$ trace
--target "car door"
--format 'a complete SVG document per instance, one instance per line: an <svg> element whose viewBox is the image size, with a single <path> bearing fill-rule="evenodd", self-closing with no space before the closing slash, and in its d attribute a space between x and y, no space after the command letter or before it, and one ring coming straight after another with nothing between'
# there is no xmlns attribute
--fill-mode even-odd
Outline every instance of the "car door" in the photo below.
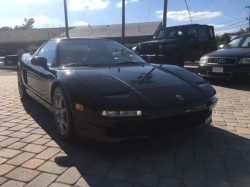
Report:
<svg viewBox="0 0 250 187"><path fill-rule="evenodd" d="M190 58L194 58L198 56L199 56L199 48L198 33L198 29L194 27L189 27L188 30L188 39L187 46L188 44L187 51L187 56Z"/></svg>
<svg viewBox="0 0 250 187"><path fill-rule="evenodd" d="M49 68L50 69L46 69L42 67L33 65L34 64L30 64L30 68L28 72L27 71L28 86L30 87L33 92L40 96L47 101L50 102L50 87L54 78L55 78L54 71L51 71L51 69L55 64L56 57L57 45L58 45L56 40L53 40L48 42L37 52L33 58L38 57L43 57L47 59L47 64Z"/></svg>
<svg viewBox="0 0 250 187"><path fill-rule="evenodd" d="M208 40L208 36L207 29L204 27L199 27L198 30L198 35L199 47L199 51L200 55L198 56L202 56L208 52L209 52L208 49L209 45Z"/></svg>

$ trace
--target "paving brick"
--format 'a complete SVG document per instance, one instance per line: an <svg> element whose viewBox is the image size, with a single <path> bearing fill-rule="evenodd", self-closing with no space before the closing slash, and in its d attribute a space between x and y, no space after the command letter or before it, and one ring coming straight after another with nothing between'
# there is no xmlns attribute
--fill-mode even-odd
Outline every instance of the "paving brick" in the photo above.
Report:
<svg viewBox="0 0 250 187"><path fill-rule="evenodd" d="M216 148L213 149L213 154L219 156L228 157L241 158L240 152L236 151L222 149Z"/></svg>
<svg viewBox="0 0 250 187"><path fill-rule="evenodd" d="M106 178L114 179L115 180L119 180L123 181L125 179L129 172L128 170L117 168L111 168L108 173L107 172Z"/></svg>
<svg viewBox="0 0 250 187"><path fill-rule="evenodd" d="M35 158L47 160L54 156L56 154L62 150L58 148L49 148L45 150L36 156Z"/></svg>
<svg viewBox="0 0 250 187"><path fill-rule="evenodd" d="M236 127L237 132L240 134L246 134L250 135L250 129L248 128Z"/></svg>
<svg viewBox="0 0 250 187"><path fill-rule="evenodd" d="M247 168L246 168L245 164L242 159L234 158L224 158L225 164L227 169L230 170L245 172L247 172Z"/></svg>
<svg viewBox="0 0 250 187"><path fill-rule="evenodd" d="M26 137L20 140L23 142L28 143L29 143L34 141L40 138L41 136L42 138L42 135L32 134L31 135Z"/></svg>
<svg viewBox="0 0 250 187"><path fill-rule="evenodd" d="M178 151L176 154L176 158L188 160L194 160L194 153L181 151Z"/></svg>
<svg viewBox="0 0 250 187"><path fill-rule="evenodd" d="M7 147L10 149L20 149L27 145L27 143L17 142L13 144L12 144L9 146Z"/></svg>
<svg viewBox="0 0 250 187"><path fill-rule="evenodd" d="M7 181L7 179L3 177L0 177L0 185Z"/></svg>
<svg viewBox="0 0 250 187"><path fill-rule="evenodd" d="M35 144L42 145L43 145L49 142L51 140L49 139L44 138L40 138L38 139L31 143Z"/></svg>
<svg viewBox="0 0 250 187"><path fill-rule="evenodd" d="M56 182L52 184L48 187L72 187L69 185L60 183L59 183Z"/></svg>
<svg viewBox="0 0 250 187"><path fill-rule="evenodd" d="M136 162L133 166L132 170L133 168L133 170L143 172L150 173L151 170L153 166L153 164L142 162Z"/></svg>
<svg viewBox="0 0 250 187"><path fill-rule="evenodd" d="M241 151L246 152L250 152L250 146L246 145L231 144L229 144L229 148L232 150Z"/></svg>
<svg viewBox="0 0 250 187"><path fill-rule="evenodd" d="M76 184L77 187L94 187L99 186L97 185L101 182L102 178L100 177L89 175L84 175L84 176L80 178L78 182Z"/></svg>
<svg viewBox="0 0 250 187"><path fill-rule="evenodd" d="M7 161L9 159L5 158L0 157L0 165Z"/></svg>
<svg viewBox="0 0 250 187"><path fill-rule="evenodd" d="M46 162L37 169L44 172L46 172L56 174L62 174L67 168L68 167L64 167L59 165L54 162L47 161L49 162Z"/></svg>
<svg viewBox="0 0 250 187"><path fill-rule="evenodd" d="M209 163L205 163L205 171L206 177L222 180L228 180L227 171L224 165Z"/></svg>
<svg viewBox="0 0 250 187"><path fill-rule="evenodd" d="M116 167L126 169L131 169L136 159L135 157L123 156L122 156L114 163L114 167Z"/></svg>
<svg viewBox="0 0 250 187"><path fill-rule="evenodd" d="M21 153L21 151L15 150L4 148L5 149L1 149L0 152L0 157L11 158L12 158Z"/></svg>
<svg viewBox="0 0 250 187"><path fill-rule="evenodd" d="M50 161L58 163L64 163L68 161L70 157L68 154L63 153L59 153L55 155L50 159Z"/></svg>
<svg viewBox="0 0 250 187"><path fill-rule="evenodd" d="M204 163L199 161L187 160L180 159L176 159L174 165L174 166L179 167L186 169L196 170L200 171L204 171Z"/></svg>
<svg viewBox="0 0 250 187"><path fill-rule="evenodd" d="M42 187L46 187L50 185L53 181L55 181L58 176L53 174L43 173L42 173L26 185L26 187L38 187L36 186Z"/></svg>
<svg viewBox="0 0 250 187"><path fill-rule="evenodd" d="M112 164L111 162L101 161L97 161L87 172L87 174L92 175L100 176L101 177L105 175L108 171L111 168Z"/></svg>
<svg viewBox="0 0 250 187"><path fill-rule="evenodd" d="M158 185L160 178L159 176L151 174L143 173L132 171L130 171L126 179L127 182L130 182L134 184L142 185L146 186L155 187Z"/></svg>
<svg viewBox="0 0 250 187"><path fill-rule="evenodd" d="M23 152L25 153L22 153L8 161L7 163L13 165L18 166L22 164L31 158L35 156L35 154L31 153Z"/></svg>
<svg viewBox="0 0 250 187"><path fill-rule="evenodd" d="M230 185L228 181L225 181L213 179L207 179L207 187L230 187Z"/></svg>
<svg viewBox="0 0 250 187"><path fill-rule="evenodd" d="M156 159L157 153L153 151L143 151L139 154L138 161L150 163L154 163L155 159Z"/></svg>
<svg viewBox="0 0 250 187"><path fill-rule="evenodd" d="M209 162L214 163L223 164L223 160L222 157L217 156L213 155L198 154L195 155L195 160L200 161Z"/></svg>
<svg viewBox="0 0 250 187"><path fill-rule="evenodd" d="M151 173L162 176L164 176L176 178L182 178L183 174L183 169L176 167L170 166L154 165L154 166Z"/></svg>
<svg viewBox="0 0 250 187"><path fill-rule="evenodd" d="M158 187L168 187L166 186L173 187L181 187L182 185L182 181L178 179L163 177L161 179Z"/></svg>
<svg viewBox="0 0 250 187"><path fill-rule="evenodd" d="M2 164L1 166L0 164L0 176L3 176L8 173L15 168L14 166L6 164Z"/></svg>
<svg viewBox="0 0 250 187"><path fill-rule="evenodd" d="M0 147L6 147L20 140L17 138L8 138L0 142Z"/></svg>
<svg viewBox="0 0 250 187"><path fill-rule="evenodd" d="M70 168L63 173L57 180L57 182L64 183L71 185L72 185L77 182L84 173L86 171L85 168L83 172L83 170L79 171L76 167L72 167Z"/></svg>
<svg viewBox="0 0 250 187"><path fill-rule="evenodd" d="M20 132L15 132L9 135L10 137L21 138L27 137L29 134L30 133Z"/></svg>
<svg viewBox="0 0 250 187"><path fill-rule="evenodd" d="M10 180L8 181L1 186L2 187L22 187L26 184L25 183L18 181Z"/></svg>
<svg viewBox="0 0 250 187"><path fill-rule="evenodd" d="M205 173L198 171L189 170L185 170L184 173L183 181L183 185L189 187L189 186L192 187L206 187L205 174Z"/></svg>
<svg viewBox="0 0 250 187"><path fill-rule="evenodd" d="M22 167L28 168L31 169L35 169L42 165L45 161L44 160L36 159L31 159L29 160L22 165Z"/></svg>
<svg viewBox="0 0 250 187"><path fill-rule="evenodd" d="M29 144L21 150L34 153L39 153L46 149L47 147L39 145L31 144Z"/></svg>
<svg viewBox="0 0 250 187"><path fill-rule="evenodd" d="M96 161L97 160L93 158L89 158L83 157L79 155L76 155L74 156L69 160L65 163L70 166L75 166L84 168L88 168L92 166Z"/></svg>
<svg viewBox="0 0 250 187"><path fill-rule="evenodd" d="M133 187L133 185L129 183L119 181L110 179L105 179L101 181L100 185L97 186L100 187L118 187L116 186L123 187Z"/></svg>
<svg viewBox="0 0 250 187"><path fill-rule="evenodd" d="M157 156L155 163L156 164L163 165L167 165L172 166L174 163L174 158L162 156Z"/></svg>
<svg viewBox="0 0 250 187"><path fill-rule="evenodd" d="M240 183L234 182L230 182L230 186L233 187L249 187L249 184Z"/></svg>
<svg viewBox="0 0 250 187"><path fill-rule="evenodd" d="M6 176L6 177L11 179L20 181L24 182L28 182L35 178L36 176L40 174L40 172L33 170L23 168L19 167L20 168L17 168L13 170L9 173Z"/></svg>
<svg viewBox="0 0 250 187"><path fill-rule="evenodd" d="M240 172L228 171L229 180L233 182L245 183L250 184L250 176L249 174Z"/></svg>

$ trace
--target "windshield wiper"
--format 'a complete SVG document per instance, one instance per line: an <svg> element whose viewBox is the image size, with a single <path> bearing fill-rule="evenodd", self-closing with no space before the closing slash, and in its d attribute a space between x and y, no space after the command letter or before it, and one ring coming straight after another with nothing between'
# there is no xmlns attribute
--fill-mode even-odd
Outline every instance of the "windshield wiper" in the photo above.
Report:
<svg viewBox="0 0 250 187"><path fill-rule="evenodd" d="M126 61L128 62L124 62L113 64L114 65L120 65L133 64L142 64L144 62L138 62Z"/></svg>
<svg viewBox="0 0 250 187"><path fill-rule="evenodd" d="M63 66L66 67L70 67L83 66L93 66L93 65L82 63L67 63L69 64L64 64L60 66L63 67Z"/></svg>

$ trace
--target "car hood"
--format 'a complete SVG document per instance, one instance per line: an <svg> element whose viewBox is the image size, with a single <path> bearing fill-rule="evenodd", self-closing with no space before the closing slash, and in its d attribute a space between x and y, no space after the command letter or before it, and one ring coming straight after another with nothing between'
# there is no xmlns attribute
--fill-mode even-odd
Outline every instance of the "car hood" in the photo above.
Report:
<svg viewBox="0 0 250 187"><path fill-rule="evenodd" d="M194 86L188 81L184 78L175 73L159 66L145 65L147 66L131 66L104 68L80 68L74 71L86 80L102 94L102 95L107 96L127 94L130 92L135 92L147 102L154 106L167 107L172 110L189 109L207 102L207 96L201 92L198 88ZM178 100L177 95L182 95L185 99L184 101ZM185 73L187 71L181 68L177 68L178 71L182 69Z"/></svg>
<svg viewBox="0 0 250 187"><path fill-rule="evenodd" d="M247 54L250 54L250 50L248 49L241 48L238 48L234 49L223 49L212 52L205 55L205 56L212 57L234 57L238 58L243 56Z"/></svg>
<svg viewBox="0 0 250 187"><path fill-rule="evenodd" d="M176 42L184 39L159 39L161 40L157 40L147 41L140 44L156 44L167 43L171 43Z"/></svg>

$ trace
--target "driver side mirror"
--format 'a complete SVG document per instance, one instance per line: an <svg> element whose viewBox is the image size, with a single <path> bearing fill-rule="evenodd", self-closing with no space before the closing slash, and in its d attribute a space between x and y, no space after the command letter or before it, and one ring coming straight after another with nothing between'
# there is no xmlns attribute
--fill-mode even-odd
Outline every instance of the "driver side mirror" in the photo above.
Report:
<svg viewBox="0 0 250 187"><path fill-rule="evenodd" d="M49 69L47 63L47 59L44 57L36 57L31 59L31 64L33 64L33 65L42 67L46 70L48 70Z"/></svg>

